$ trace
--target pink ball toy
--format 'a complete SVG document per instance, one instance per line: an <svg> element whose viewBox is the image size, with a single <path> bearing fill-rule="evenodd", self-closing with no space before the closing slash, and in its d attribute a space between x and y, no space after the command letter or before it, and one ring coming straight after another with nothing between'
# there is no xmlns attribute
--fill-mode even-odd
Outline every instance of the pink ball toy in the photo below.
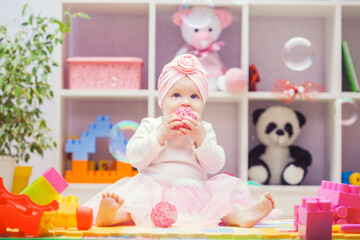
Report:
<svg viewBox="0 0 360 240"><path fill-rule="evenodd" d="M175 114L181 118L182 121L186 116L193 118L194 120L198 120L197 119L195 115L191 109L183 107L181 107L176 109ZM176 126L172 129L177 130L179 130L181 128L185 128L190 130L189 126L188 126L185 124L184 124L180 126Z"/></svg>
<svg viewBox="0 0 360 240"><path fill-rule="evenodd" d="M175 206L170 204L166 201L161 201L152 209L151 214L151 219L154 224L156 227L167 228L169 227L176 222L177 218L177 211Z"/></svg>
<svg viewBox="0 0 360 240"><path fill-rule="evenodd" d="M238 68L232 68L228 70L225 75L226 83L226 87L227 91L233 94L237 94L243 92L246 87L248 84L248 78L245 72L242 70Z"/></svg>

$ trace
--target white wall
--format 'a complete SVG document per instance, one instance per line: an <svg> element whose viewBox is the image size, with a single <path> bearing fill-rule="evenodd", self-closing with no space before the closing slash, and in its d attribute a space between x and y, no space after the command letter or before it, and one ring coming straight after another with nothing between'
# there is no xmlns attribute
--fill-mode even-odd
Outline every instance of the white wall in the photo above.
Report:
<svg viewBox="0 0 360 240"><path fill-rule="evenodd" d="M57 12L57 0L33 0L29 1L21 0L0 0L0 25L10 24L11 28L10 34L14 32L17 27L13 22L16 19L21 17L22 8L24 4L28 2L29 6L28 10L35 14L41 13L42 16L56 16ZM33 166L33 170L32 174L30 178L30 182L31 182L40 176L45 171L50 167L54 166L55 152L54 150L46 151L43 157L36 155L31 156L30 161L26 164L22 162L20 165L28 165ZM42 108L43 113L46 120L49 128L53 129L55 125L55 107L54 100L50 102L46 102ZM55 74L52 74L49 79L50 84L51 84L54 90L55 87L55 80L56 82ZM54 132L53 131L51 134L55 139Z"/></svg>

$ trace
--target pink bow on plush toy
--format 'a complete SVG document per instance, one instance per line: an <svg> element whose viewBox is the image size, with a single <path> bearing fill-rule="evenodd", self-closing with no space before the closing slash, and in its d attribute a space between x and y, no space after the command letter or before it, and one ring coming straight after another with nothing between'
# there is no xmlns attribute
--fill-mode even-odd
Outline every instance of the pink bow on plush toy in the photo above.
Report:
<svg viewBox="0 0 360 240"><path fill-rule="evenodd" d="M303 83L299 85L295 85L289 81L284 79L280 79L274 84L273 88L272 93L273 91L274 96L278 98L278 100L284 102L288 104L292 103L296 96L297 95L299 96L301 100L306 100L314 102L317 94L324 91L324 87L320 85L314 83L310 81L306 81Z"/></svg>
<svg viewBox="0 0 360 240"><path fill-rule="evenodd" d="M205 58L206 57L207 57L209 53L219 51L224 44L225 46L225 42L223 41L219 41L212 43L208 48L204 49L197 49L192 46L188 44L186 44L189 50L189 54L195 55L196 56L200 58L201 57Z"/></svg>

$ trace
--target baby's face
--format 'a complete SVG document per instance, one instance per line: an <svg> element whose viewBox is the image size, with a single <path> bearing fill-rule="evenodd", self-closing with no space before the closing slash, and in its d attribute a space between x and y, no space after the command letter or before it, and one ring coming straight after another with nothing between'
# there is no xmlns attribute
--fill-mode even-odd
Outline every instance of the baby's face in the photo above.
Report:
<svg viewBox="0 0 360 240"><path fill-rule="evenodd" d="M186 76L185 77L176 82L171 88L165 97L163 101L163 112L165 117L166 117L175 112L176 109L180 107L185 107L189 108L193 111L197 112L201 116L204 109L204 104L200 92L194 82Z"/></svg>

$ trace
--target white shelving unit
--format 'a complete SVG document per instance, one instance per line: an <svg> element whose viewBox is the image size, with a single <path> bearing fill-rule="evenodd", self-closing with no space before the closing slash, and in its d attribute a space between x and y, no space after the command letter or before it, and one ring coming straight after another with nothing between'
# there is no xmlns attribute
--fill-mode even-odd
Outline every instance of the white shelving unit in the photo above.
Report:
<svg viewBox="0 0 360 240"><path fill-rule="evenodd" d="M360 171L360 162L356 159L360 152L357 141L360 130L359 121L350 126L342 126L341 120L346 109L334 108L337 102L343 98L350 98L360 103L360 94L349 92L342 78L341 39L347 37L358 73L360 73L360 0L252 0L248 1L234 0L213 0L215 7L227 9L233 13L233 24L224 30L220 38L227 44L218 52L227 67L240 67L246 70L251 63L257 65L261 78L257 92L245 92L236 96L225 92L211 92L202 118L212 123L217 133L219 144L224 147L227 157L227 162L223 171L231 173L243 179L247 179L248 157L249 150L259 143L251 120L252 112L258 108L264 108L274 105L285 105L275 99L271 92L272 85L280 78L291 80L295 85L310 80L325 87L324 93L319 94L315 102L297 100L288 106L301 112L306 116L307 122L301 134L294 144L306 149L312 154L313 163L302 186L278 186L250 187L255 198L266 190L272 192L277 205L288 216L292 216L294 204L299 204L302 196L309 195L314 196L322 179L340 182L342 171ZM157 78L163 66L173 58L176 52L183 44L179 28L172 24L171 17L183 2L178 0L60 0L59 5L59 16L66 8L73 12L81 11L90 15L93 19L87 20L76 18L72 24L72 30L58 54L62 70L59 74L56 90L57 137L58 147L57 151L56 168L63 173L67 167L65 163L64 144L66 137L79 136L98 115L110 115L113 123L123 120L132 120L140 122L146 116L159 116L161 112L157 105ZM68 88L68 76L66 59L73 56L128 56L141 57L144 61L142 80L141 90L72 90ZM281 60L281 49L287 40L300 36L309 39L313 46L315 54L315 61L309 69L300 72L290 71ZM81 203L106 186L102 184L71 184L66 193L78 196ZM191 1L202 6L205 1Z"/></svg>

